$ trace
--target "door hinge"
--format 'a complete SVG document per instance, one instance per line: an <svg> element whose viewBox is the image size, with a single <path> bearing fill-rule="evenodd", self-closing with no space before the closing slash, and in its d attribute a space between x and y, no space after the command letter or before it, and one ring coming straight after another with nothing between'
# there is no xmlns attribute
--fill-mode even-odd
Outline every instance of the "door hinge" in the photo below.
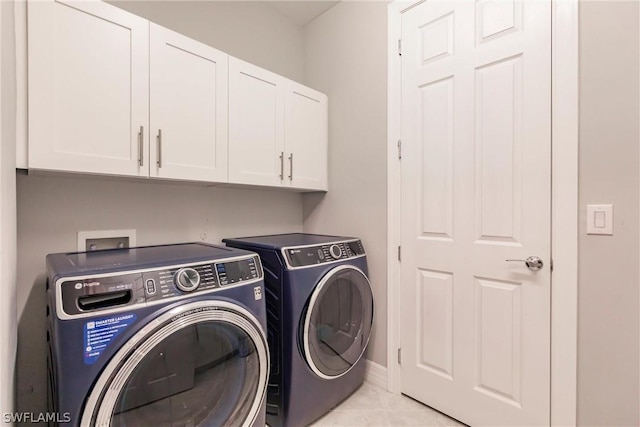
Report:
<svg viewBox="0 0 640 427"><path fill-rule="evenodd" d="M401 348L398 348L397 352L397 356L398 364L401 364Z"/></svg>
<svg viewBox="0 0 640 427"><path fill-rule="evenodd" d="M398 261L401 261L401 246L398 246L397 249L397 255Z"/></svg>
<svg viewBox="0 0 640 427"><path fill-rule="evenodd" d="M401 39L399 39L398 42L398 55L400 56L402 55L401 46Z"/></svg>
<svg viewBox="0 0 640 427"><path fill-rule="evenodd" d="M402 144L401 140L398 140L397 144L398 154L398 158L399 160L402 159Z"/></svg>
<svg viewBox="0 0 640 427"><path fill-rule="evenodd" d="M550 262L550 271L553 272L554 266L553 260L551 257Z"/></svg>

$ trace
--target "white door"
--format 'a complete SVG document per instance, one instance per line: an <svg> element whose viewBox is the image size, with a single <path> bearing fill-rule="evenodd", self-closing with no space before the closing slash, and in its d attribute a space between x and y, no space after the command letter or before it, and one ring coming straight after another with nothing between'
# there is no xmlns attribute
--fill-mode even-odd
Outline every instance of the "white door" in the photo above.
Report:
<svg viewBox="0 0 640 427"><path fill-rule="evenodd" d="M259 185L278 186L283 184L285 175L284 126L284 85L287 80L276 74L230 56L229 66L229 181L235 183Z"/></svg>
<svg viewBox="0 0 640 427"><path fill-rule="evenodd" d="M147 156L149 110L148 51L148 21L106 3L95 1L74 2L46 0L28 2L29 164L29 168L125 175L148 176L148 169L140 164L142 158Z"/></svg>
<svg viewBox="0 0 640 427"><path fill-rule="evenodd" d="M548 425L550 421L550 147L551 81L550 77L551 15L550 1L446 1L428 0L402 14L402 34L402 392L470 425ZM545 263L540 271L531 271L524 263L505 260L525 258L538 255Z"/></svg>
<svg viewBox="0 0 640 427"><path fill-rule="evenodd" d="M286 86L285 107L285 145L287 166L285 168L286 173L285 182L292 187L321 190L327 190L327 158L328 136L328 121L327 96L323 94L292 81L288 81Z"/></svg>
<svg viewBox="0 0 640 427"><path fill-rule="evenodd" d="M228 92L228 55L215 49L155 24L150 23L150 117L151 133L150 156L150 176L155 177L205 181L227 182L227 151L228 135L227 114Z"/></svg>

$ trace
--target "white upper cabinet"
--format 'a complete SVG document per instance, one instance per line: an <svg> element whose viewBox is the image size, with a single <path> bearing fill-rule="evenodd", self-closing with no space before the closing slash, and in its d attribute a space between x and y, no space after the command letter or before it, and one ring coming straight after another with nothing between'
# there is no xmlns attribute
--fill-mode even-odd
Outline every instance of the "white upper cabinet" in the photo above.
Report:
<svg viewBox="0 0 640 427"><path fill-rule="evenodd" d="M327 97L323 94L222 52L101 1L29 0L28 5L28 168L58 171L267 186L316 191L327 190Z"/></svg>
<svg viewBox="0 0 640 427"><path fill-rule="evenodd" d="M285 146L287 151L288 171L286 178L288 185L297 188L321 190L327 190L327 155L328 123L327 96L321 93L294 82L289 81L286 86L285 109Z"/></svg>
<svg viewBox="0 0 640 427"><path fill-rule="evenodd" d="M229 65L229 181L237 183L259 185L280 186L311 190L327 190L327 96L283 77L237 59L230 57Z"/></svg>
<svg viewBox="0 0 640 427"><path fill-rule="evenodd" d="M220 51L155 24L150 23L150 123L151 127L150 156L150 177L227 182L227 153L228 131L227 119L228 85L228 55Z"/></svg>
<svg viewBox="0 0 640 427"><path fill-rule="evenodd" d="M148 170L142 159L147 157L148 144L149 96L149 21L107 4L99 2L71 2L47 0L28 3L28 42L29 168L135 176L148 176Z"/></svg>
<svg viewBox="0 0 640 427"><path fill-rule="evenodd" d="M284 177L285 150L284 145L284 78L276 74L230 56L229 61L229 182L258 185L280 186Z"/></svg>

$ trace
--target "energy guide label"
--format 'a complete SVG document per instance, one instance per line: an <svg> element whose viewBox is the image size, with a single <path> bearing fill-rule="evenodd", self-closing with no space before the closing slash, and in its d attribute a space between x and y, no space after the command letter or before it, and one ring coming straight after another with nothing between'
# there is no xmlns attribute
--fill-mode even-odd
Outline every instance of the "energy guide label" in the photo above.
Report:
<svg viewBox="0 0 640 427"><path fill-rule="evenodd" d="M93 364L108 347L113 340L123 331L136 320L136 314L122 314L106 318L92 320L85 323L83 328L84 340L84 363L88 365Z"/></svg>

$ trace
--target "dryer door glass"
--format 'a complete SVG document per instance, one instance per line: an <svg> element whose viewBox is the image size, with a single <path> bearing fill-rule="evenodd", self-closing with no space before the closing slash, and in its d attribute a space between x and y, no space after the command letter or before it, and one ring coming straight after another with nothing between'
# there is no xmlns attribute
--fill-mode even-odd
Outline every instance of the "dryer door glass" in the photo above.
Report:
<svg viewBox="0 0 640 427"><path fill-rule="evenodd" d="M362 271L354 267L340 266L327 273L316 287L310 299L304 319L303 335L303 345L307 362L315 373L324 378L334 378L342 375L351 369L364 353L370 337L373 318L373 297L369 281Z"/></svg>
<svg viewBox="0 0 640 427"><path fill-rule="evenodd" d="M263 399L267 376L268 358L264 337L256 323L240 313L195 303L196 307L184 309L145 331L144 329L131 339L129 350L118 353L107 367L92 394L103 391L92 406L90 397L87 409L93 408L91 425L129 426L233 426L252 425Z"/></svg>

